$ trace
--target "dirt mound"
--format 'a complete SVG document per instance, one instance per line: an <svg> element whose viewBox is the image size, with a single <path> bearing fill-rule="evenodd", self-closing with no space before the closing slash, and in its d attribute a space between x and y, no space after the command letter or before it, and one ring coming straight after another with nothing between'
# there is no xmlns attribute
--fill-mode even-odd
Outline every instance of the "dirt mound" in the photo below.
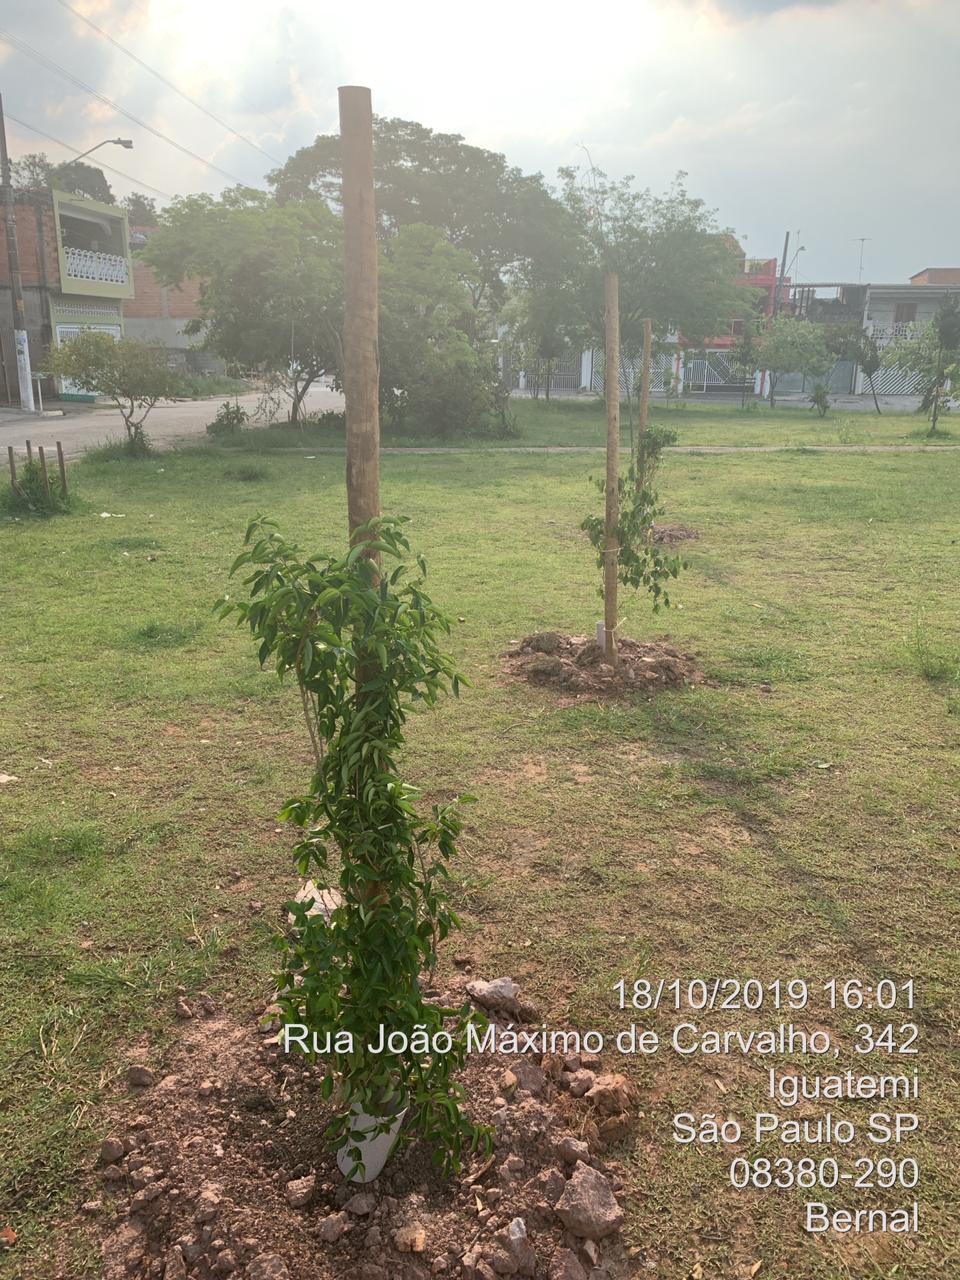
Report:
<svg viewBox="0 0 960 1280"><path fill-rule="evenodd" d="M581 1276L598 1267L612 1280L634 1273L618 1230L623 1220L621 1170L602 1154L629 1134L636 1120L636 1094L623 1076L602 1074L599 1059L588 1054L482 1053L470 1058L461 1080L474 1118L494 1129L494 1153L446 1181L432 1167L429 1149L419 1139L396 1153L379 1179L366 1186L344 1182L322 1135L331 1111L319 1092L323 1071L298 1052L284 1053L255 1016L242 1023L209 1006L183 1024L183 1036L165 1075L138 1064L126 1073L130 1094L103 1143L81 1214L101 1232L105 1280L388 1280L429 1280L436 1275L491 1280L499 1276ZM509 1009L495 1006L505 989L512 1020L525 1014L525 1003L509 978L483 984L456 973L438 1000L459 1003L469 983L473 999L506 1027Z"/></svg>
<svg viewBox="0 0 960 1280"><path fill-rule="evenodd" d="M682 524L654 524L652 530L653 541L657 544L670 547L684 541L697 539L699 535L698 531Z"/></svg>
<svg viewBox="0 0 960 1280"><path fill-rule="evenodd" d="M624 636L618 639L618 663L614 668L605 662L602 650L593 639L582 636L567 636L557 632L542 632L525 637L518 645L504 653L504 669L507 674L534 684L551 686L573 694L621 694L625 692L651 692L660 688L702 683L703 674L694 655L682 652L663 640L638 642Z"/></svg>

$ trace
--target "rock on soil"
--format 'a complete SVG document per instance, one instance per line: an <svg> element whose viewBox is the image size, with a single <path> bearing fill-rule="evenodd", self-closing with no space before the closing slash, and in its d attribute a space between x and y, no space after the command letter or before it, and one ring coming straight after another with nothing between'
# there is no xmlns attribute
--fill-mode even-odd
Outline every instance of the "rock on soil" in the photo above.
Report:
<svg viewBox="0 0 960 1280"><path fill-rule="evenodd" d="M579 1163L567 1183L562 1196L555 1207L556 1212L572 1235L597 1241L619 1229L624 1220L624 1214L615 1197L608 1179L597 1170L583 1163Z"/></svg>
<svg viewBox="0 0 960 1280"><path fill-rule="evenodd" d="M571 694L616 695L633 692L650 693L666 687L680 687L703 682L703 674L694 654L682 652L664 640L639 643L627 637L618 637L618 663L615 668L605 663L603 652L593 639L583 636L567 636L553 631L528 635L516 646L503 654L505 675L535 684L554 687Z"/></svg>

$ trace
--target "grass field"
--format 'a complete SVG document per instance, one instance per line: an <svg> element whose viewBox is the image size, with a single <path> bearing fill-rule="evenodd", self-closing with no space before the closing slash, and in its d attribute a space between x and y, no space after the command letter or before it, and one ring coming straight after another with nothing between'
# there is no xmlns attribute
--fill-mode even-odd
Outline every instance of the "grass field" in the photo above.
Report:
<svg viewBox="0 0 960 1280"><path fill-rule="evenodd" d="M411 538L429 560L433 595L456 618L455 650L474 688L412 727L409 776L435 795L474 791L456 889L477 973L511 973L551 1016L609 1030L623 1025L612 984L641 977L916 978L919 1006L922 1129L905 1150L922 1168L917 1192L733 1192L726 1178L731 1153L672 1142L673 1112L775 1110L763 1094L764 1060L664 1055L627 1063L642 1089L640 1130L622 1154L630 1172L628 1236L657 1260L652 1276L723 1278L760 1259L759 1280L947 1279L960 1273L956 1112L957 851L960 843L960 590L958 580L960 457L954 454L672 455L661 473L669 517L700 530L670 612L654 619L641 600L626 603L624 631L637 637L664 634L700 654L709 683L648 701L560 706L550 693L501 683L498 654L510 640L546 627L584 633L598 616L595 564L577 524L594 502L592 456L483 454L384 458L383 508L412 517ZM68 517L0 525L3 678L0 684L0 771L20 779L0 787L0 1204L21 1242L0 1260L0 1275L48 1280L58 1221L71 1213L132 1043L172 1043L174 988L205 989L249 1017L269 995L270 933L293 884L289 836L272 816L310 771L295 695L257 668L250 640L210 615L250 515L265 510L311 549L342 546L346 514L341 457L253 456L213 449L73 468L81 508ZM851 1206L902 1202L920 1199L921 1236L805 1236L799 1226L804 1198ZM700 434L768 431L760 418L677 412L681 441L694 421ZM595 430L585 409L558 410L553 427L534 405L527 425L544 439ZM850 1042L863 1013L831 1011L822 993L802 1021ZM785 439L837 431L836 421L783 413ZM93 1277L92 1228L68 1241L75 1277ZM845 1047L841 1068L903 1071L903 1059L859 1061ZM918 426L861 416L853 427L869 434ZM784 1019L767 1009L735 1024L763 1027ZM835 1115L864 1117L871 1104L839 1102ZM664 1012L642 1020L666 1033L679 1018ZM876 1153L860 1141L840 1159ZM815 1147L786 1155L838 1155Z"/></svg>
<svg viewBox="0 0 960 1280"><path fill-rule="evenodd" d="M768 406L706 403L690 399L677 403L652 400L649 422L675 430L679 446L756 445L791 447L826 445L852 445L958 443L948 417L943 419L935 441L927 441L928 420L920 414L884 412L880 415L833 408L824 419L808 407L782 406L771 412ZM509 407L510 431L466 440L456 435L442 439L413 432L400 436L384 426L384 444L396 447L426 447L467 445L471 447L550 446L600 446L605 440L603 400L595 396L558 398L550 401L514 397ZM232 448L256 452L285 446L298 448L343 446L343 429L309 422L304 429L287 426L248 430L225 442ZM624 447L630 443L629 406L621 405L621 436ZM632 405L632 419L636 423L636 404Z"/></svg>

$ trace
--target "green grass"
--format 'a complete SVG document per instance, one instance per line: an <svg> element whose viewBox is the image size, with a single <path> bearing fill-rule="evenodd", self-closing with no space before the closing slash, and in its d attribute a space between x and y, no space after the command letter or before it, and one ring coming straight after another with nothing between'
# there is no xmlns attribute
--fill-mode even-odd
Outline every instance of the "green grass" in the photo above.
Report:
<svg viewBox="0 0 960 1280"><path fill-rule="evenodd" d="M537 628L590 631L599 611L593 555L577 525L594 503L592 455L466 454L383 458L383 508L411 516L412 543L428 557L433 596L456 618L455 651L474 688L412 725L408 773L434 795L473 791L456 887L478 973L512 973L553 1019L619 1028L611 984L620 976L915 977L920 995L923 1130L908 1152L921 1162L922 1238L810 1240L799 1231L795 1193L732 1193L722 1152L679 1147L669 1139L673 1110L765 1110L757 1063L662 1056L627 1063L641 1089L639 1133L620 1154L628 1170L629 1236L659 1256L662 1276L728 1275L762 1258L760 1278L945 1280L955 1272L955 1141L956 837L960 718L951 712L960 604L956 573L958 455L793 453L670 456L660 474L669 518L697 528L671 611L655 619L641 600L623 602L624 630L636 636L664 634L701 657L709 683L649 700L561 705L547 692L501 683L499 654L509 641ZM0 1261L0 1274L45 1279L65 1221L84 1252L71 1207L86 1194L83 1167L119 1098L125 1051L145 1037L172 1054L174 988L232 994L238 1015L251 1017L269 992L270 931L293 884L290 832L277 833L273 814L308 779L309 757L294 693L258 669L248 636L211 616L250 515L263 510L310 548L342 547L346 522L342 457L273 453L267 462L241 463L232 450L211 447L142 461L86 462L72 469L79 510L52 520L0 524L3 601L0 770L21 779L0 789L0 1200L22 1243ZM833 1013L820 1002L808 1021L848 1038L862 1016ZM783 411L784 438L831 425ZM684 433L708 413L693 410L670 419ZM746 1027L779 1020L767 1011L740 1018ZM838 1204L891 1202L823 1192ZM740 430L739 418L717 416L712 429ZM864 1114L863 1105L838 1103L835 1114ZM651 1023L665 1033L676 1019L660 1013ZM250 916L252 898L269 904L264 916ZM97 1275L77 1262L72 1278Z"/></svg>
<svg viewBox="0 0 960 1280"><path fill-rule="evenodd" d="M928 422L916 413L855 413L833 408L824 419L808 408L759 405L743 409L737 404L698 403L695 399L677 405L655 400L651 404L650 423L675 429L680 447L727 445L774 446L792 448L827 445L855 446L885 444L956 444L960 442L948 423L933 440L927 437ZM454 431L446 439L411 431L401 436L382 425L384 446L425 448L466 446L471 448L603 446L605 435L603 400L593 396L559 398L551 401L516 398L510 404L511 429L465 440ZM234 451L262 453L281 448L305 450L345 447L343 427L308 421L300 426L285 423L248 429L222 440L222 445ZM624 448L631 444L627 405L621 405L621 438Z"/></svg>

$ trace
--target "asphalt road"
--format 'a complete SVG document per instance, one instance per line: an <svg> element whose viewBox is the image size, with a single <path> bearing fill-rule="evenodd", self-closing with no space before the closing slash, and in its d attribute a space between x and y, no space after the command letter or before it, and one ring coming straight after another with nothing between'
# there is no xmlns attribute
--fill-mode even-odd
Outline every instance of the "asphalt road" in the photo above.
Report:
<svg viewBox="0 0 960 1280"><path fill-rule="evenodd" d="M54 447L58 440L62 442L65 456L75 458L91 447L110 439L123 439L124 431L121 415L114 407L96 406L69 410L61 417L34 417L15 410L0 409L0 448L5 457L7 445L12 445L21 453L28 438L34 446ZM208 399L162 403L154 407L147 419L146 430L152 443L160 448L204 438L206 426L213 418L220 402L234 397L221 396ZM313 387L308 394L306 404L308 412L343 408L343 396L325 387ZM252 415L260 398L257 392L239 396L239 403Z"/></svg>

